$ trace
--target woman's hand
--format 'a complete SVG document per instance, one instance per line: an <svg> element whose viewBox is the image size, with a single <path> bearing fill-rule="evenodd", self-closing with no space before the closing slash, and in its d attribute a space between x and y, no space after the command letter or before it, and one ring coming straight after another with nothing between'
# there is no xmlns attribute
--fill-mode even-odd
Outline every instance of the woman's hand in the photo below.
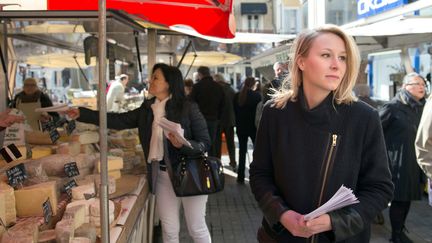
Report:
<svg viewBox="0 0 432 243"><path fill-rule="evenodd" d="M328 214L325 214L313 219L306 222L306 226L309 232L313 233L311 234L316 234L332 230L331 222L330 217Z"/></svg>
<svg viewBox="0 0 432 243"><path fill-rule="evenodd" d="M80 112L78 108L71 108L63 112L59 112L59 113L64 115L64 114L68 116L70 119L74 120L78 118L79 118L80 114Z"/></svg>
<svg viewBox="0 0 432 243"><path fill-rule="evenodd" d="M183 145L175 136L174 134L170 132L169 134L168 132L168 139L172 144L173 146L177 148L181 148Z"/></svg>
<svg viewBox="0 0 432 243"><path fill-rule="evenodd" d="M305 221L304 220L304 216L292 210L288 210L281 215L280 221L285 228L293 235L297 237L309 238L309 237L313 235L313 234L307 226Z"/></svg>
<svg viewBox="0 0 432 243"><path fill-rule="evenodd" d="M5 127L5 128L10 126L15 123L19 122L23 122L24 121L24 117L22 116L20 116L9 114L10 113L10 109L8 109L5 111L0 113L0 127Z"/></svg>

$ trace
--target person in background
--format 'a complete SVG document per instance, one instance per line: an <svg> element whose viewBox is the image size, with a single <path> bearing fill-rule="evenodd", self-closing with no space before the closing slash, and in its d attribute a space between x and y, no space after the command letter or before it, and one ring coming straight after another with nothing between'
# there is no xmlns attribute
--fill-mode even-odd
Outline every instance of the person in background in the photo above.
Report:
<svg viewBox="0 0 432 243"><path fill-rule="evenodd" d="M201 112L206 120L208 130L210 138L212 144L209 152L209 156L216 156L216 147L214 142L216 137L217 131L224 107L224 101L225 99L223 90L221 86L213 80L213 78L210 74L210 69L205 66L200 66L198 69L199 82L194 85L191 93L190 98L197 103Z"/></svg>
<svg viewBox="0 0 432 243"><path fill-rule="evenodd" d="M22 122L24 121L24 117L10 114L10 109L8 109L3 112L0 112L0 131L2 131L4 130L15 123Z"/></svg>
<svg viewBox="0 0 432 243"><path fill-rule="evenodd" d="M222 114L217 134L215 143L216 151L216 157L221 158L221 152L222 140L221 142L222 133L225 134L225 139L230 160L229 164L235 172L237 170L237 166L235 154L234 132L235 120L235 115L234 110L233 103L235 92L231 85L227 82L222 74L215 74L213 77L216 82L222 86L224 94L225 100L225 107Z"/></svg>
<svg viewBox="0 0 432 243"><path fill-rule="evenodd" d="M270 95L274 93L274 91L279 89L280 88L283 81L288 75L288 68L286 63L285 63L278 62L274 63L273 68L275 75L274 79L270 82L266 83L263 87L263 93L268 95L264 95L263 104L264 104L270 99Z"/></svg>
<svg viewBox="0 0 432 243"><path fill-rule="evenodd" d="M22 111L25 116L27 122L34 131L40 131L40 122L45 122L51 119L57 120L59 117L58 113L54 112L47 113L41 112L36 112L35 109L40 108L53 106L51 99L44 93L40 90L37 84L37 80L34 78L28 78L24 80L23 91L16 95L12 104L12 107Z"/></svg>
<svg viewBox="0 0 432 243"><path fill-rule="evenodd" d="M290 77L291 83L290 88L284 85L265 106L258 130L250 173L250 183L251 189L264 215L262 226L258 231L258 242L288 242L292 243L311 242L331 242L364 243L370 241L370 224L376 214L385 208L392 197L393 188L387 161L384 139L377 111L362 102L357 102L352 91L359 70L360 56L355 41L340 28L334 25L325 25L315 29L302 31L295 40L291 50ZM329 200L342 185L351 189L360 202L321 215L308 221L303 217Z"/></svg>
<svg viewBox="0 0 432 243"><path fill-rule="evenodd" d="M235 95L233 99L236 124L236 131L239 143L239 164L237 172L237 183L244 184L245 174L246 156L248 149L248 139L251 138L253 144L255 144L256 129L255 122L256 109L257 105L261 100L259 92L255 91L256 81L254 77L249 77L245 79L245 80L241 90Z"/></svg>
<svg viewBox="0 0 432 243"><path fill-rule="evenodd" d="M122 105L122 104L124 100L125 88L129 81L129 77L125 74L121 74L118 79L117 79L111 83L108 87L108 92L106 97L107 99L107 111L110 112L120 112Z"/></svg>
<svg viewBox="0 0 432 243"><path fill-rule="evenodd" d="M354 92L357 98L362 101L376 109L378 106L377 102L371 99L370 96L370 87L366 84L356 84L353 89Z"/></svg>
<svg viewBox="0 0 432 243"><path fill-rule="evenodd" d="M186 97L189 97L191 92L192 92L193 84L194 84L192 79L185 79L184 81L184 85L185 93Z"/></svg>
<svg viewBox="0 0 432 243"><path fill-rule="evenodd" d="M428 178L432 180L432 96L429 97L425 105L417 132L415 146L418 165L421 167L428 177Z"/></svg>
<svg viewBox="0 0 432 243"><path fill-rule="evenodd" d="M421 200L425 181L424 175L420 167L418 166L415 151L415 140L425 101L425 81L418 73L408 73L403 80L403 84L401 89L392 100L385 104L380 110L380 115L387 149L388 161L392 175L392 180L395 186L394 195L390 208L389 213L392 230L391 240L396 243L403 242L412 242L404 232L405 226L405 221L409 211L412 200Z"/></svg>
<svg viewBox="0 0 432 243"><path fill-rule="evenodd" d="M178 243L180 227L180 206L183 206L184 214L189 233L195 243L210 243L211 239L205 220L206 205L208 196L204 195L185 197L176 197L164 158L169 158L173 167L178 163L180 155L191 156L201 154L209 149L210 143L205 121L196 104L185 97L183 76L178 68L160 63L153 67L148 91L154 98L144 100L142 106L132 111L121 113L107 113L107 124L108 128L117 130L138 128L139 138L148 162L147 175L151 192L156 195L156 210L161 220L163 243ZM158 125L158 121L163 117L180 124L184 131L184 137L191 143L192 147L184 146L171 132L166 136L167 142L167 152L164 147L165 136L162 128ZM79 121L99 125L99 112L83 108L73 108L66 112L68 116Z"/></svg>

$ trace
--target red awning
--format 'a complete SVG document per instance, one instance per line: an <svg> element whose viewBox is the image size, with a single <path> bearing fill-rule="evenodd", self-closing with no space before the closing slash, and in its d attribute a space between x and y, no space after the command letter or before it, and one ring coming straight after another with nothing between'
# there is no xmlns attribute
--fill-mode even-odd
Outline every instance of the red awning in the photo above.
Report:
<svg viewBox="0 0 432 243"><path fill-rule="evenodd" d="M179 25L185 25L190 27L202 35L224 38L233 38L235 31L235 22L232 13L232 0L106 0L107 9L121 10L134 15L146 21L162 25L169 27ZM57 0L47 0L47 10L98 10L98 0L73 1Z"/></svg>

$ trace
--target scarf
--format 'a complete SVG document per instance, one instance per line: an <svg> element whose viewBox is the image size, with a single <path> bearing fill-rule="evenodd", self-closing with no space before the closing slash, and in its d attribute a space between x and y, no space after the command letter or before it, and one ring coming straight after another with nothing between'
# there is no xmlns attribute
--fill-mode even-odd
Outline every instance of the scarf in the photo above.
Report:
<svg viewBox="0 0 432 243"><path fill-rule="evenodd" d="M397 97L402 103L409 106L413 109L417 111L417 110L422 108L423 107L425 103L425 99L423 98L419 100L417 100L405 89L401 89L398 95L400 96L398 97Z"/></svg>
<svg viewBox="0 0 432 243"><path fill-rule="evenodd" d="M147 162L150 163L153 161L159 161L163 160L164 153L163 134L163 130L158 124L161 118L165 116L165 107L166 103L170 97L167 97L167 98L161 101L155 98L155 102L151 105L151 107L153 111L154 118L152 124L152 133L151 137L150 144L149 154Z"/></svg>

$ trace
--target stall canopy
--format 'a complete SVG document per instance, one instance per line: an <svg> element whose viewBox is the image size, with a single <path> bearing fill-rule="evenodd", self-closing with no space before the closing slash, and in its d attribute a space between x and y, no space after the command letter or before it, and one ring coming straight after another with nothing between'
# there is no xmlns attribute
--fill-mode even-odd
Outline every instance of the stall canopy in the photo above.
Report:
<svg viewBox="0 0 432 243"><path fill-rule="evenodd" d="M139 18L150 22L159 24L170 28L177 26L187 26L199 33L203 35L224 38L233 38L235 35L235 20L232 13L232 0L106 0L107 9L122 10ZM76 1L52 0L47 0L47 10L98 10L98 0Z"/></svg>

